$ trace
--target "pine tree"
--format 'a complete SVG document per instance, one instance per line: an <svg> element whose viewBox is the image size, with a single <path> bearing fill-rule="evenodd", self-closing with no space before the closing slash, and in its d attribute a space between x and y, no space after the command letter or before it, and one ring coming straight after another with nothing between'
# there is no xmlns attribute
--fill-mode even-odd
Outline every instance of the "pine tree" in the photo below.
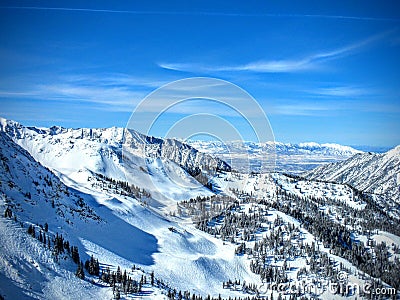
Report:
<svg viewBox="0 0 400 300"><path fill-rule="evenodd" d="M76 271L75 275L79 278L83 280L84 280L85 276L83 268L83 263L81 262L82 263L78 263L77 271Z"/></svg>
<svg viewBox="0 0 400 300"><path fill-rule="evenodd" d="M114 291L114 299L119 300L120 298L120 293L119 288L116 288Z"/></svg>
<svg viewBox="0 0 400 300"><path fill-rule="evenodd" d="M79 264L80 259L78 249L76 246L72 246L71 249L71 254L73 261L77 264Z"/></svg>
<svg viewBox="0 0 400 300"><path fill-rule="evenodd" d="M119 266L117 267L116 280L117 283L121 283L122 277L121 270Z"/></svg>

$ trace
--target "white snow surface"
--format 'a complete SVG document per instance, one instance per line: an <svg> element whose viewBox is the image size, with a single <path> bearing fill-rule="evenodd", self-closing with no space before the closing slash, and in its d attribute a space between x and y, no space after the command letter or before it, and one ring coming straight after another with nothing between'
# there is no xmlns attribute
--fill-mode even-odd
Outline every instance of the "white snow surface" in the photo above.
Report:
<svg viewBox="0 0 400 300"><path fill-rule="evenodd" d="M365 153L355 155L344 161L321 166L304 174L305 178L332 181L349 184L361 191L384 197L386 199L400 204L400 146L398 146L383 154Z"/></svg>
<svg viewBox="0 0 400 300"><path fill-rule="evenodd" d="M57 264L47 250L40 248L40 243L26 234L26 229L29 224L41 224L48 223L50 234L61 234L73 245L78 246L81 258L84 262L92 254L100 259L101 264L108 265L115 270L118 265L123 269L130 269L134 264L140 266L147 272L155 271L156 275L174 288L193 292L197 294L219 296L238 296L238 292L222 289L222 281L230 279L240 278L256 284L260 283L259 277L250 271L248 261L243 257L234 256L234 245L229 245L194 228L170 219L159 213L156 206L147 208L138 200L109 191L100 190L94 187L86 180L90 173L88 168L93 168L97 171L103 167L98 165L99 159L104 157L96 144L88 147L75 147L80 150L74 153L75 146L65 150L59 150L60 158L53 154L57 148L51 143L35 149L34 143L26 143L34 153L48 164L58 168L55 171L62 181L50 170L38 162L26 151L12 141L3 131L1 136L1 211L4 212L6 206L12 208L13 213L25 228L18 228L17 224L3 219L0 224L2 237L1 257L2 261L1 275L3 283L0 292L9 300L24 294L28 298L66 299L81 298L85 295L94 299L110 299L110 289L78 280L74 274L76 267L72 262ZM155 179L163 182L165 189L159 194L170 193L182 198L211 195L210 191L198 186L192 189L179 190L163 176L157 176L157 158L148 170L154 175ZM111 167L104 173L110 175L118 175L120 169ZM161 292L153 289L150 298L162 297ZM82 153L85 160L76 160L81 150L88 151ZM111 154L103 166L112 161L117 162ZM18 238L14 244L8 242L14 235ZM85 205L83 211L79 205L80 198ZM174 163L169 162L172 169L179 169ZM25 262L25 258L30 261L28 270ZM55 198L54 209L50 200ZM65 138L63 145L68 144L69 140ZM94 156L89 149L96 149ZM148 187L143 183L136 181L141 186ZM50 137L50 141L61 143ZM135 177L142 177L140 172ZM32 289L27 282L32 282ZM176 229L173 233L169 227ZM75 166L74 159L78 162Z"/></svg>
<svg viewBox="0 0 400 300"><path fill-rule="evenodd" d="M109 266L114 271L118 266L129 271L134 264L149 273L154 270L156 276L174 288L198 294L227 297L246 296L240 292L221 288L223 281L238 279L261 286L260 277L250 271L250 262L245 255L237 257L234 253L237 245L225 242L198 230L177 217L169 217L164 213L174 210L177 202L200 196L209 196L214 193L201 185L182 168L198 165L214 166L222 163L174 141L162 142L148 141L148 137L132 131L127 138L121 128L96 129L28 128L10 120L0 119L1 130L0 135L0 212L10 206L17 221L0 217L0 295L8 299L112 299L112 288L90 282L93 278L89 276L84 281L75 277L76 266L69 257L56 262L51 252L26 233L27 225L49 223L49 235L61 234L73 245L77 245L83 262L92 255L98 257L102 266ZM324 197L344 202L357 209L363 209L365 204L354 199L351 190L343 184L298 180L294 182L282 174L244 174L221 172L212 181L213 185L230 194L230 189L240 189L260 199L266 198L273 199L277 181L284 189L300 196ZM398 188L398 163L400 146L386 154L357 154L347 161L327 166L333 166L332 177L323 174L331 172L329 168L322 172L310 173L306 176L339 181L335 176L351 169L347 164L353 160L357 170L351 173L362 184L363 176L359 162L366 164L370 176L377 180L387 171L392 177L386 179L392 184L394 177ZM268 147L282 148L287 158L293 156L298 164L304 157L316 155L322 162L325 158L340 160L359 151L338 145L307 143L298 145L275 143L266 145L248 145L253 151L254 157L261 157ZM97 182L96 173L118 180L126 181L148 191L152 196L145 199L137 199L92 184ZM145 285L146 294L141 296L150 299L166 299L165 290ZM378 241L399 244L400 238L382 231L372 237ZM300 226L298 221L278 211L272 210L269 217L272 221L278 216L288 223ZM304 242L311 243L317 239L303 228ZM291 263L293 267L302 267L305 263L303 258L297 258ZM128 139L130 147L122 161L122 148ZM346 260L329 255L350 268L355 268ZM322 294L322 298L330 299L331 295ZM296 271L291 277L296 279ZM337 172L337 166L343 167ZM369 155L375 159L368 160ZM137 296L126 296L131 299Z"/></svg>
<svg viewBox="0 0 400 300"><path fill-rule="evenodd" d="M209 191L201 185L182 169L181 166L191 166L198 163L208 166L222 163L180 143L176 144L171 140L162 143L157 139L143 135L132 130L127 131L122 128L89 129L91 128L71 129L59 127L44 128L26 127L14 121L0 119L1 130L14 140L18 144L28 151L34 158L45 166L53 170L65 181L73 180L80 184L86 182L91 172L99 173L113 179L125 181L145 189L151 193L154 206L160 208L175 205L177 201L200 195L210 195Z"/></svg>

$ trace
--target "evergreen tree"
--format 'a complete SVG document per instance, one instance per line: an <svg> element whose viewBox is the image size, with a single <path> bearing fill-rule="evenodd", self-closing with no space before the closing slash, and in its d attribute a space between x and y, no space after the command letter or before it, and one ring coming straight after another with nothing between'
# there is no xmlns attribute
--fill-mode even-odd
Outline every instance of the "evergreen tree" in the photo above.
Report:
<svg viewBox="0 0 400 300"><path fill-rule="evenodd" d="M75 275L79 278L83 280L84 280L85 276L83 268L83 263L78 263L78 265Z"/></svg>

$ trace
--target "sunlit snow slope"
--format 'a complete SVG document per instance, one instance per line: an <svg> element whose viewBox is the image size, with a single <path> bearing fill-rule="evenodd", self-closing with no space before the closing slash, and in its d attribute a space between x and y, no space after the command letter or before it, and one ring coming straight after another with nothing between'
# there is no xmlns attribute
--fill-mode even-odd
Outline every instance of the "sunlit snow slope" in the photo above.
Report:
<svg viewBox="0 0 400 300"><path fill-rule="evenodd" d="M321 166L305 174L305 178L333 181L350 184L359 190L376 195L385 197L394 201L400 204L400 146L397 147L383 154L369 153L358 154L344 161Z"/></svg>
<svg viewBox="0 0 400 300"><path fill-rule="evenodd" d="M245 258L234 256L234 245L227 245L223 242L186 224L184 226L157 213L137 199L121 194L117 191L104 189L101 185L91 185L95 182L102 183L91 172L87 171L91 181L78 182L79 176L87 166L95 168L101 156L98 151L93 151L97 156L92 161L89 150L85 158L90 160L88 165L76 158L76 169L70 168L68 164L58 166L63 160L51 151L54 143L32 147L38 157L44 152L43 160L58 167L61 177L65 177L62 181L50 170L38 162L25 150L11 140L9 136L1 132L0 152L1 156L1 211L12 210L12 220L2 219L0 226L2 241L0 260L1 281L0 294L8 299L22 298L51 299L67 299L87 297L105 299L110 298L112 288L93 285L75 278L76 265L67 257L59 262L55 261L50 251L35 239L27 235L26 231L29 225L43 225L47 222L49 229L47 236L53 238L58 234L66 238L71 244L78 247L80 256L83 261L93 255L99 258L101 266L108 267L115 271L118 266L129 271L135 263L148 273L152 271L168 285L181 290L189 290L194 293L204 295L237 295L237 293L222 288L221 281L239 276L249 282L259 283L259 278L249 270L249 266ZM199 194L208 196L211 192L206 189L198 187L192 190L188 189L180 197L194 197ZM158 288L149 288L149 298L166 298ZM83 149L91 149L90 144L97 150L103 146L87 143ZM72 157L75 146L70 148L70 163L74 168ZM154 174L158 164L154 164L149 170ZM64 138L63 145L69 144L70 140ZM104 173L108 175L119 174L111 168L114 173ZM53 139L48 138L51 142L62 143ZM64 149L67 158L69 153Z"/></svg>

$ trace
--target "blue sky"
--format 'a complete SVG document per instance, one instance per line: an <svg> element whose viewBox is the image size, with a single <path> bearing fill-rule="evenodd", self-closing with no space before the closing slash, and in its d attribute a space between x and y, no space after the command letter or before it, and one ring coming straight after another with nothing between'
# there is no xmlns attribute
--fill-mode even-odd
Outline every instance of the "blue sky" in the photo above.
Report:
<svg viewBox="0 0 400 300"><path fill-rule="evenodd" d="M202 76L218 78L232 82L249 92L259 103L269 118L276 140L286 142L316 141L322 143L330 142L351 145L395 146L400 143L400 22L400 5L393 1L246 1L224 1L217 4L205 1L178 2L86 1L2 1L0 11L0 115L28 125L44 126L61 125L67 127L96 127L125 126L137 104L149 93L166 83L183 78ZM194 105L165 115L166 119L175 120L198 112L198 107ZM235 118L227 114L227 119L235 124Z"/></svg>

